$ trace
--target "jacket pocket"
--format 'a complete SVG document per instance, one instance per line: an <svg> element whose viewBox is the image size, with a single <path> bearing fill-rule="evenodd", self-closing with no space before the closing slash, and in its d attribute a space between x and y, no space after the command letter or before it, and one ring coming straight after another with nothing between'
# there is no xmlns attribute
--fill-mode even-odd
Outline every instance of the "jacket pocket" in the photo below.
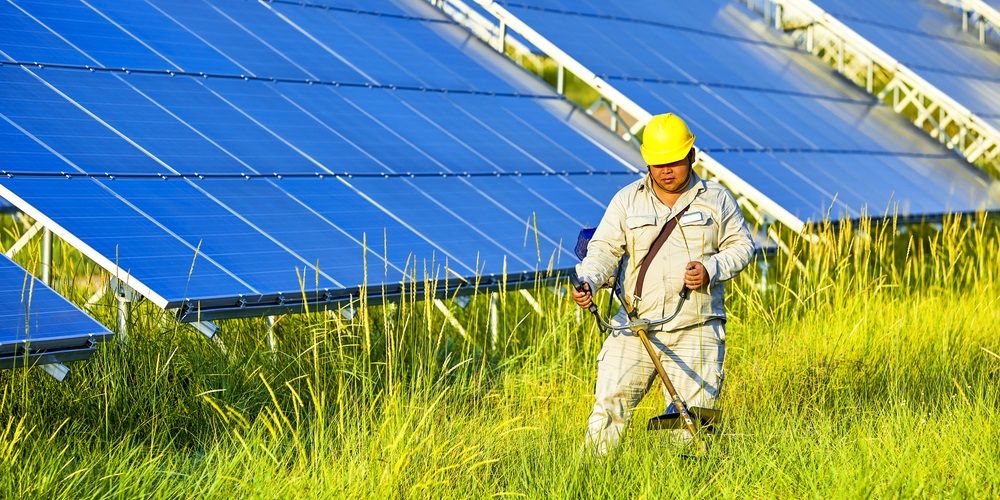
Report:
<svg viewBox="0 0 1000 500"><path fill-rule="evenodd" d="M655 226L656 220L656 215L631 215L626 217L626 226L630 229L636 229L644 226L653 225Z"/></svg>
<svg viewBox="0 0 1000 500"><path fill-rule="evenodd" d="M630 257L629 261L633 267L637 267L645 256L656 236L656 216L651 214L627 215L625 221L627 229L627 250Z"/></svg>
<svg viewBox="0 0 1000 500"><path fill-rule="evenodd" d="M685 246L692 256L696 257L714 254L718 245L718 229L716 221L708 211L700 210L686 213L679 222L677 229L681 234L681 238L676 241Z"/></svg>

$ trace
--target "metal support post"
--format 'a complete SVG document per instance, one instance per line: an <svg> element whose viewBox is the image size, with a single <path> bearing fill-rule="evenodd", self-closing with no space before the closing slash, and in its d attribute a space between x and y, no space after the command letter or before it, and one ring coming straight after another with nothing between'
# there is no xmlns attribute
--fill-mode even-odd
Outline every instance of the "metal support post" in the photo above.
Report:
<svg viewBox="0 0 1000 500"><path fill-rule="evenodd" d="M505 53L506 43L506 35L507 27L506 23L501 19L498 25L497 38L495 45L496 50L502 54Z"/></svg>
<svg viewBox="0 0 1000 500"><path fill-rule="evenodd" d="M559 95L565 95L565 67L560 63L557 68L557 81L556 90Z"/></svg>
<svg viewBox="0 0 1000 500"><path fill-rule="evenodd" d="M52 234L49 229L45 228L42 234L42 248L41 250L42 270L41 274L43 283L47 285L51 285L52 254Z"/></svg>
<svg viewBox="0 0 1000 500"><path fill-rule="evenodd" d="M268 350L272 353L276 352L275 325L275 316L267 316L266 320L267 324L267 335L266 339L268 348Z"/></svg>
<svg viewBox="0 0 1000 500"><path fill-rule="evenodd" d="M837 66L838 72L843 74L845 71L845 40L842 38L838 38Z"/></svg>
<svg viewBox="0 0 1000 500"><path fill-rule="evenodd" d="M774 8L775 9L774 14L774 28L778 30L783 30L783 12L782 5L778 3L775 3Z"/></svg>
<svg viewBox="0 0 1000 500"><path fill-rule="evenodd" d="M117 332L118 338L122 341L126 341L128 337L128 327L131 317L131 303L139 299L138 294L130 287L117 278L113 277L109 285L116 298L117 304Z"/></svg>
<svg viewBox="0 0 1000 500"><path fill-rule="evenodd" d="M489 310L488 325L490 336L490 344L491 348L495 349L498 343L499 337L499 317L498 296L498 292L490 292L489 296Z"/></svg>
<svg viewBox="0 0 1000 500"><path fill-rule="evenodd" d="M869 63L867 67L866 84L866 89L869 94L873 94L874 82L874 70L875 64L874 60L869 60Z"/></svg>
<svg viewBox="0 0 1000 500"><path fill-rule="evenodd" d="M609 117L609 129L613 132L617 133L617 117L618 107L616 103L611 103L609 107L610 116Z"/></svg>
<svg viewBox="0 0 1000 500"><path fill-rule="evenodd" d="M758 259L758 266L760 274L760 278L759 287L762 292L766 292L768 288L768 276L769 264L767 260L766 252L760 252ZM770 229L773 219L765 214L761 220L761 229L765 235L769 235ZM776 242L780 244L782 242Z"/></svg>
<svg viewBox="0 0 1000 500"><path fill-rule="evenodd" d="M117 305L117 332L118 338L122 341L127 340L128 334L128 325L130 317L130 302L122 295L116 293Z"/></svg>

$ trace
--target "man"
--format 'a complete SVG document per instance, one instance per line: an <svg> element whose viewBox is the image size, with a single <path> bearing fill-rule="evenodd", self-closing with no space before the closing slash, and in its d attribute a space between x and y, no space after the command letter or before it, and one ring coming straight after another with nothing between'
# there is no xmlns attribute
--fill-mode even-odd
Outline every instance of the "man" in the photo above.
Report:
<svg viewBox="0 0 1000 500"><path fill-rule="evenodd" d="M681 398L691 407L714 408L723 380L725 341L724 283L746 267L755 251L750 230L733 195L717 183L700 179L692 170L696 157L694 138L684 121L672 114L654 116L644 130L641 154L648 166L648 175L620 190L612 199L589 244L586 258L576 267L585 291L572 293L579 307L590 307L593 291L617 278L624 296L643 319L654 320L667 317L675 311L682 286L691 290L689 299L682 304L678 314L668 323L652 328L648 335L659 354L659 358ZM598 356L598 370L594 408L588 423L587 442L601 455L619 442L637 404L649 389L655 377L654 365L637 336L627 330L610 334ZM652 255L640 290L636 287L642 264L665 225L676 217L676 225L661 247ZM619 310L612 323L623 325L629 321L623 308ZM681 437L691 438L686 431L678 431Z"/></svg>

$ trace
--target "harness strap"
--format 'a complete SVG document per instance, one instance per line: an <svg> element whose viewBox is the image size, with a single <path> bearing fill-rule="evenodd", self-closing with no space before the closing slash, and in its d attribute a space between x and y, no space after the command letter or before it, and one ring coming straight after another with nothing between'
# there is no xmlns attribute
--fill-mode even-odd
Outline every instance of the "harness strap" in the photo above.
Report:
<svg viewBox="0 0 1000 500"><path fill-rule="evenodd" d="M642 290L645 276L655 256L668 238L677 225L680 219L690 205L688 205L681 210L670 220L663 227L647 253L643 258L637 278L635 289L633 296L636 299L641 299Z"/></svg>

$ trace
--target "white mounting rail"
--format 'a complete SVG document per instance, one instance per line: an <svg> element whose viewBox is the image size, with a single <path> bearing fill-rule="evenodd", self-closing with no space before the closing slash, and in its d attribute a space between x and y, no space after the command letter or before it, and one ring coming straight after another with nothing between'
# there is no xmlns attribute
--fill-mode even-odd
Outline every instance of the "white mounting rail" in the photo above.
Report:
<svg viewBox="0 0 1000 500"><path fill-rule="evenodd" d="M468 22L494 24L481 15L469 16L464 13L473 10L461 0L427 0L495 48L502 47L496 38L501 33L505 34L507 29L513 30L557 63L594 89L605 99L638 120L632 128L633 134L652 117L652 113L643 108L536 31L530 26L502 6L489 0L473 0L497 19L496 28L469 25ZM726 184L734 193L744 206L750 202L750 212L762 223L767 219L778 221L797 233L803 232L806 223L755 188L705 152L698 151L699 164L710 177ZM453 12L462 13L457 17Z"/></svg>
<svg viewBox="0 0 1000 500"><path fill-rule="evenodd" d="M839 72L889 104L898 113L916 110L913 122L943 144L959 153L971 163L981 162L990 166L1000 155L1000 131L967 108L809 0L743 0L749 7L760 12L766 17L773 17L773 26L803 34L796 41L804 50L831 60ZM888 84L876 94L874 90L877 73L888 78Z"/></svg>
<svg viewBox="0 0 1000 500"><path fill-rule="evenodd" d="M506 36L505 27L491 22L484 16L464 3L447 0L427 0L431 4L444 12L451 18L471 31L479 38L487 41L499 51L503 53L503 44L510 45L516 53L530 54L531 50L515 38Z"/></svg>
<svg viewBox="0 0 1000 500"><path fill-rule="evenodd" d="M992 30L996 34L1000 35L1000 12L996 9L982 0L940 0L945 4L962 10L962 25L964 31L969 32L971 18L975 16L978 33L978 37L981 44L986 44L988 30Z"/></svg>

